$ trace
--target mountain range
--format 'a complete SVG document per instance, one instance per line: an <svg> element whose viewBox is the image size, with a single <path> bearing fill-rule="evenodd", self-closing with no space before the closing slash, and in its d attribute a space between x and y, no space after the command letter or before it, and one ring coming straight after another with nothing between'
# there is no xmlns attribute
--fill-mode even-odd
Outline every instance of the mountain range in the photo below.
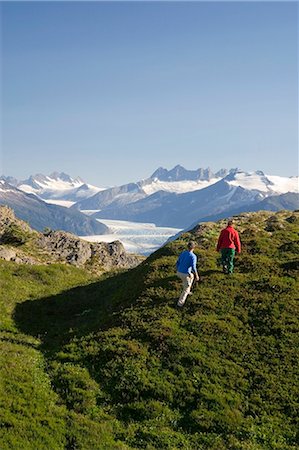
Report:
<svg viewBox="0 0 299 450"><path fill-rule="evenodd" d="M167 226L185 228L197 221L215 220L244 211L255 211L259 209L263 209L276 211L283 208L292 209L299 209L298 192L298 177L282 177L265 175L262 171L250 172L245 172L239 169L222 170L214 174L209 171L187 171L179 166L168 172L163 169L159 169L148 179L137 183L125 185L100 192L88 199L77 202L72 208L92 210L100 209L91 216L100 219L113 219L143 222L152 222L159 226Z"/></svg>
<svg viewBox="0 0 299 450"><path fill-rule="evenodd" d="M88 198L80 200L73 205L73 208L84 210L101 210L107 208L121 207L135 202L144 199L157 192L166 192L179 194L201 189L210 185L219 180L229 172L225 169L222 169L215 174L209 169L186 170L183 166L178 165L169 171L161 167L156 170L149 178L119 186L113 187L103 190Z"/></svg>
<svg viewBox="0 0 299 450"><path fill-rule="evenodd" d="M204 169L188 170L178 164L170 170L160 167L148 178L142 180L104 189L86 183L79 177L73 178L64 173L55 172L49 175L38 174L30 177L26 180L19 181L11 177L2 177L2 188L10 191L10 206L23 215L19 217L30 222L33 227L50 226L55 228L63 226L64 230L83 235L90 234L103 234L98 232L99 220L104 219L122 220L153 223L158 226L164 226L184 229L199 221L216 220L246 211L256 211L260 209L276 211L282 209L299 210L298 189L298 177L287 177L268 175L261 171L246 172L237 168L228 170L224 169L214 172L208 168ZM66 217L73 216L71 221L87 219L80 211L90 215L88 224L70 228ZM28 207L35 198L35 205L42 205L47 214L38 214L32 219L32 212L35 208ZM1 193L0 202L7 201L7 193L5 199ZM57 205L69 206L69 208L57 209ZM23 192L25 201L17 200ZM13 188L17 201L13 201ZM45 218L51 222L45 226ZM54 216L57 223L49 219Z"/></svg>
<svg viewBox="0 0 299 450"><path fill-rule="evenodd" d="M17 217L28 222L32 228L41 231L45 228L57 229L67 231L79 235L104 234L108 232L108 227L95 219L87 216L79 211L73 210L53 204L48 204L36 195L32 194L28 194L2 179L0 182L0 205L6 205L13 209Z"/></svg>
<svg viewBox="0 0 299 450"><path fill-rule="evenodd" d="M80 177L73 178L63 172L54 172L49 175L38 174L30 176L28 179L20 181L12 177L8 176L9 177L2 176L1 179L23 191L30 194L34 194L44 200L50 202L55 202L64 206L69 206L75 202L92 196L104 188L99 188L90 184L85 183Z"/></svg>

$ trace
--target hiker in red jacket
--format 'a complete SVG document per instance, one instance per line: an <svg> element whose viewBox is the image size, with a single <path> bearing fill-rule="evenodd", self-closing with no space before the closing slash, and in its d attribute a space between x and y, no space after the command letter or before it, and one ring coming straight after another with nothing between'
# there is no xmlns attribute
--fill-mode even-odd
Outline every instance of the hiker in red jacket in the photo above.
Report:
<svg viewBox="0 0 299 450"><path fill-rule="evenodd" d="M234 229L233 224L233 220L229 220L226 228L221 231L218 241L217 248L217 252L221 250L221 261L223 268L223 272L230 275L233 273L234 265L234 260L235 252L240 253L241 251L241 245L239 236L238 232Z"/></svg>

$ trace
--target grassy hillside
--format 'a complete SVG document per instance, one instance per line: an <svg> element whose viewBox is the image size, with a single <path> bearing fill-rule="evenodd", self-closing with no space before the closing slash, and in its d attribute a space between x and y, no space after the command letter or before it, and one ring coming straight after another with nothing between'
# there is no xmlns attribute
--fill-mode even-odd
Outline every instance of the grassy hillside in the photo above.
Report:
<svg viewBox="0 0 299 450"><path fill-rule="evenodd" d="M240 215L235 221L243 244L243 253L236 258L235 275L226 277L217 265L216 240L224 222L203 224L159 250L134 270L95 280L81 270L65 266L18 266L12 263L0 263L1 342L0 450L17 449L108 449L177 449L252 450L267 449L296 450L299 445L298 327L299 214L288 212L271 213L261 212ZM175 274L175 261L190 237L198 242L197 252L202 280L181 311L174 308L182 286Z"/></svg>

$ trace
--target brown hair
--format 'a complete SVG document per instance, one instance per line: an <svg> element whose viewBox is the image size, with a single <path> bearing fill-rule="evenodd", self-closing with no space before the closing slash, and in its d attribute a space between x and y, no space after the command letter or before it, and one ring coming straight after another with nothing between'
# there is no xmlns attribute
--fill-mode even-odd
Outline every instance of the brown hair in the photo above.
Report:
<svg viewBox="0 0 299 450"><path fill-rule="evenodd" d="M191 250L195 248L196 247L196 243L193 241L189 241L187 245L188 249Z"/></svg>

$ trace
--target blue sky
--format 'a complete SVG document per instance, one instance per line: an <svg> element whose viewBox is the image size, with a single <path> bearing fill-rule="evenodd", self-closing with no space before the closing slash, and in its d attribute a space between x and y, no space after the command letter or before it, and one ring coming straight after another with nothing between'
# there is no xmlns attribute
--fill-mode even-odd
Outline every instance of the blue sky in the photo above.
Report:
<svg viewBox="0 0 299 450"><path fill-rule="evenodd" d="M218 2L84 2L3 2L1 6L2 26L2 73L3 95L1 106L3 115L2 172L22 179L33 173L62 170L74 176L79 175L87 181L99 185L121 184L147 177L159 166L170 168L179 163L189 169L209 166L213 169L239 167L245 170L263 170L267 173L290 176L298 173L298 127L297 4L285 2L264 3Z"/></svg>

